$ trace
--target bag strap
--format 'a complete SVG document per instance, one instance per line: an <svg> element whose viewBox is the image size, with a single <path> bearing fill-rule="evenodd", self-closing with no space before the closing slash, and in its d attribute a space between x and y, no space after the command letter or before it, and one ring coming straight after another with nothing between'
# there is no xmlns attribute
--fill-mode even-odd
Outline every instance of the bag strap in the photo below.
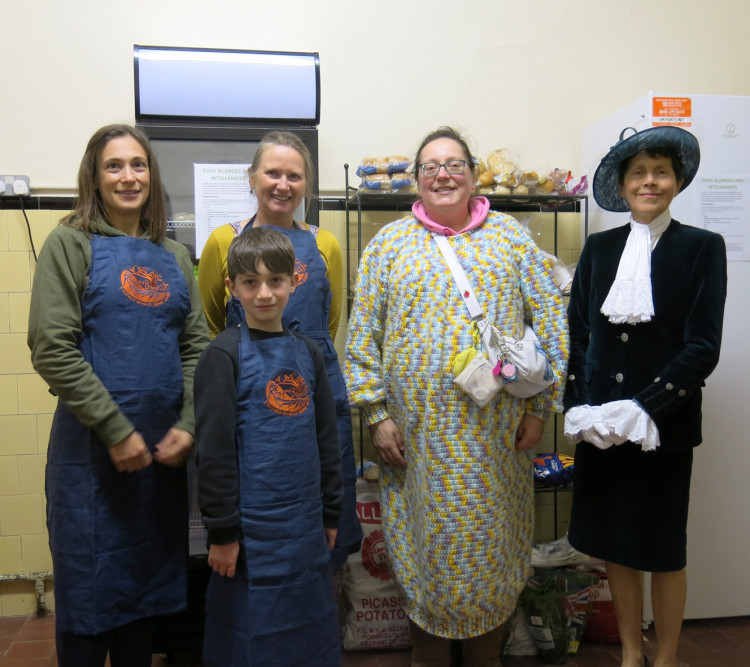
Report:
<svg viewBox="0 0 750 667"><path fill-rule="evenodd" d="M466 305L472 320L477 321L485 316L480 306L466 274L448 240L447 236L439 234L432 234L450 270L459 289L460 294Z"/></svg>

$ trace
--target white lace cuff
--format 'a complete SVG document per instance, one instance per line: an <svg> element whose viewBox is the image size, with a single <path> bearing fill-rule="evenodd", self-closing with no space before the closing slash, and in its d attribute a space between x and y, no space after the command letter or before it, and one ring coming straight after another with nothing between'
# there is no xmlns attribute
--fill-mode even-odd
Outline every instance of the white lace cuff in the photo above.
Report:
<svg viewBox="0 0 750 667"><path fill-rule="evenodd" d="M606 403L600 406L581 405L570 409L565 416L564 435L573 445L584 440L602 449L629 441L640 445L644 451L654 451L660 444L658 429L652 418L634 401L629 399Z"/></svg>
<svg viewBox="0 0 750 667"><path fill-rule="evenodd" d="M641 446L644 451L652 451L659 447L660 443L658 428L653 420L638 403L632 400L621 400L607 403L601 406L605 422L610 429L610 437L616 445L626 441L630 441Z"/></svg>

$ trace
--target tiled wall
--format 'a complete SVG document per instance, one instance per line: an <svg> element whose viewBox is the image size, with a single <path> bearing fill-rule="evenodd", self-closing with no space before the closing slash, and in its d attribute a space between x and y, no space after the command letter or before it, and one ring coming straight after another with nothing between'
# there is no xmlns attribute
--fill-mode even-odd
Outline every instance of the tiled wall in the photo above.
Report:
<svg viewBox="0 0 750 667"><path fill-rule="evenodd" d="M55 403L45 384L32 369L26 339L30 292L34 263L26 222L21 211L0 210L0 575L11 576L50 572L52 567L45 524L44 475L47 442ZM5 581L0 584L0 617L33 614L37 608L35 581ZM347 232L350 240L350 286L355 289L358 252L357 213L351 213L348 226L345 211L322 211L319 225L337 236L345 253ZM561 214L558 229L558 256L568 263L574 263L579 253L580 222L576 214ZM49 232L65 211L28 211L33 241L38 253ZM537 499L537 539L553 539L554 531L553 494L538 494ZM390 211L362 211L361 242L363 246L384 225L403 214ZM529 218L541 246L551 251L554 237L549 214L534 214ZM561 424L550 421L540 451L551 451L555 430L561 452L570 453L561 436ZM557 534L565 533L569 512L569 494L561 492L558 496ZM342 359L346 336L346 284L343 288L344 308L335 343ZM48 609L54 610L52 586L49 580L45 585L45 601ZM362 445L365 458L374 459L365 428ZM355 412L353 416L356 451L359 459L359 423Z"/></svg>
<svg viewBox="0 0 750 667"><path fill-rule="evenodd" d="M47 386L32 370L26 337L31 283L34 269L34 261L26 222L21 211L0 210L0 575L11 576L50 572L52 568L44 517L44 470L48 437L55 400L47 391ZM0 584L0 616L13 616L34 613L37 608L36 582L32 581L6 581ZM64 213L59 211L29 211L28 216L34 244L38 251L51 228ZM55 609L50 580L45 584L45 601L48 609Z"/></svg>

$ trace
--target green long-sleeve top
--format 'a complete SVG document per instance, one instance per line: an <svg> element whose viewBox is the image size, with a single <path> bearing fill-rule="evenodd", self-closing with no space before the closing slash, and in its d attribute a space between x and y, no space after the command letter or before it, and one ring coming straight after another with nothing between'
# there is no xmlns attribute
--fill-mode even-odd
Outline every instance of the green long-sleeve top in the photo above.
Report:
<svg viewBox="0 0 750 667"><path fill-rule="evenodd" d="M107 447L114 446L136 429L120 409L77 347L82 328L81 300L88 285L92 253L90 239L86 233L63 224L53 229L40 252L33 282L28 331L28 339L33 367L81 422L92 429ZM185 247L170 239L164 239L163 247L173 253L188 285L191 309L179 338L180 355L182 362L184 390L181 416L174 427L194 434L193 378L195 366L202 350L210 339L189 254ZM96 232L109 237L123 234L103 221L97 221Z"/></svg>

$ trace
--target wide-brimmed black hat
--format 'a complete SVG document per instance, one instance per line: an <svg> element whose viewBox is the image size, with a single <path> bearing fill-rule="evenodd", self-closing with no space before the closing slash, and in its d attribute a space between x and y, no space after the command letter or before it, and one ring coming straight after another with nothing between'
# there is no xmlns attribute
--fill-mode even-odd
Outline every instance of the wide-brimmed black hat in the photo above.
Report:
<svg viewBox="0 0 750 667"><path fill-rule="evenodd" d="M690 184L698 170L700 159L700 149L696 137L684 129L674 126L652 127L639 132L632 128L626 128L622 131L618 142L601 161L593 179L593 195L598 205L605 210L616 212L630 211L629 203L621 196L618 178L619 165L625 160L645 150L653 150L661 148L671 148L676 151L683 166L684 178L680 192ZM626 138L622 138L629 129L635 133Z"/></svg>

